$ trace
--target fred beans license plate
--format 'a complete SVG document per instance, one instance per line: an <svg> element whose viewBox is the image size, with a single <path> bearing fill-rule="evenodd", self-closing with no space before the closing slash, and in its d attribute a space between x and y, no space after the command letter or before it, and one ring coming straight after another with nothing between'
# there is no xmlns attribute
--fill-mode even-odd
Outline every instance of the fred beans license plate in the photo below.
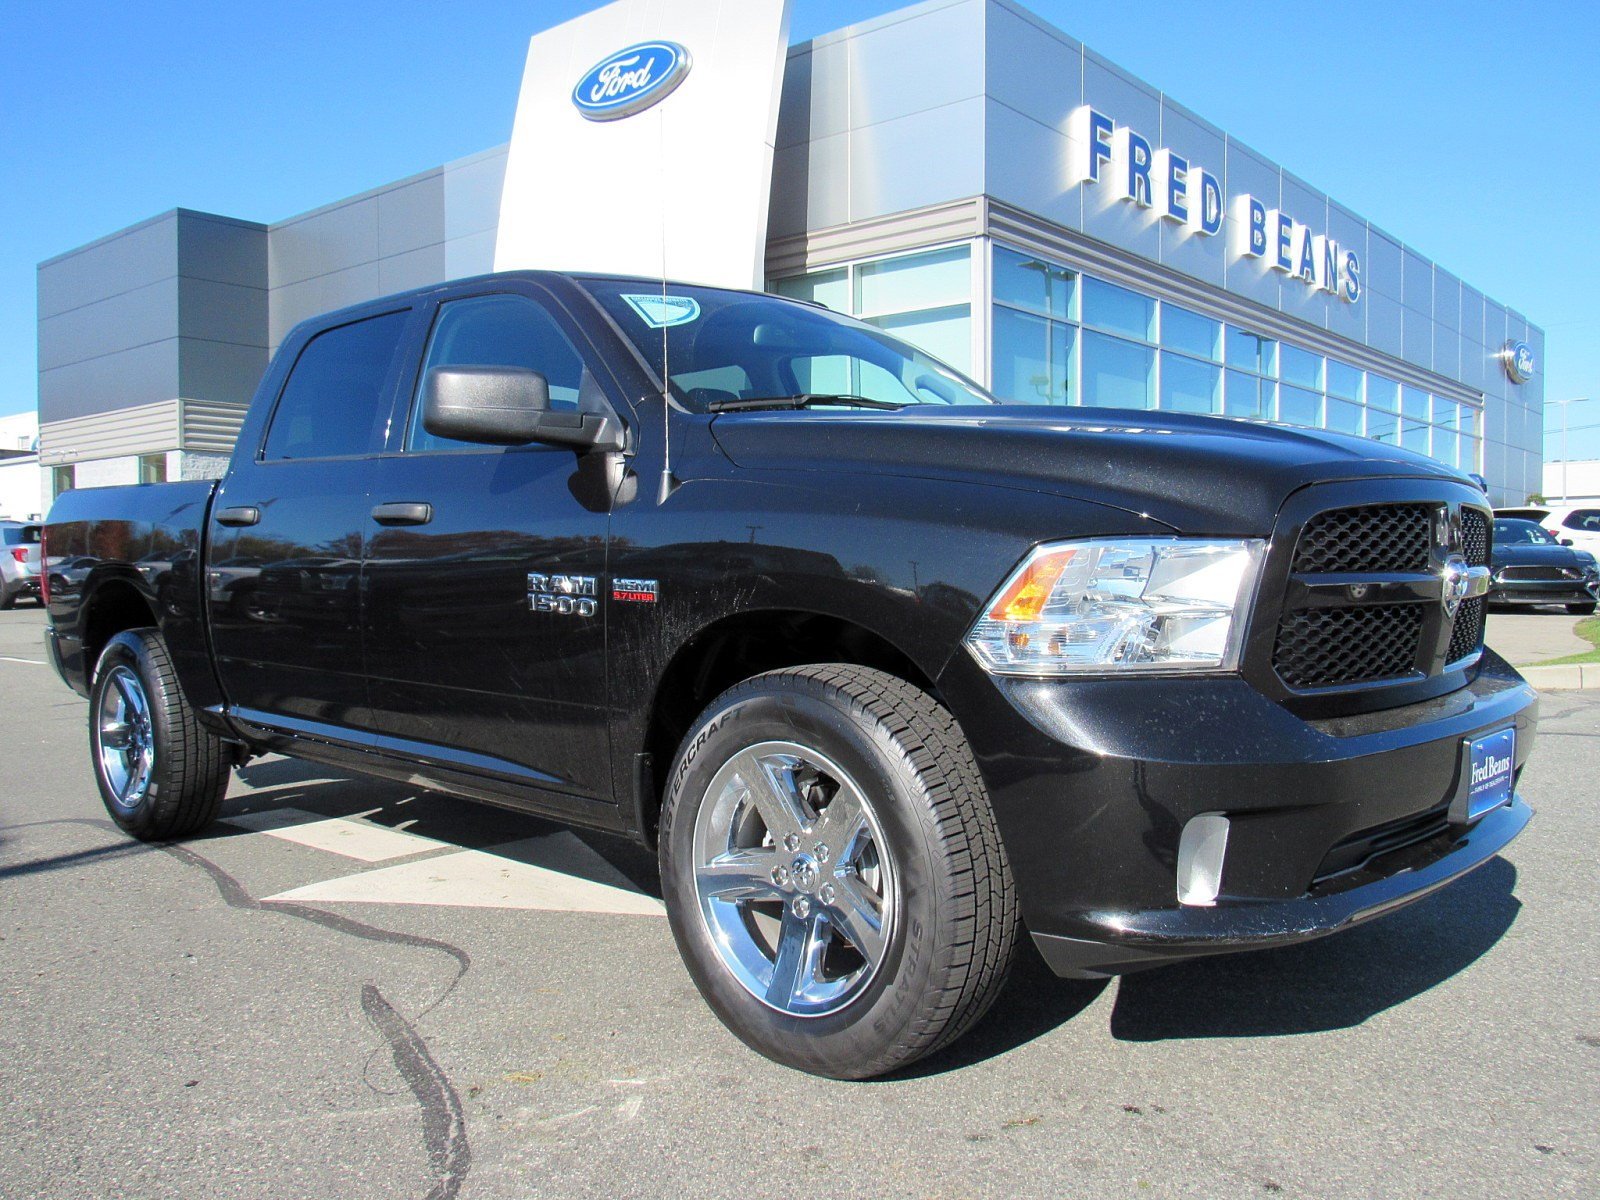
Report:
<svg viewBox="0 0 1600 1200"><path fill-rule="evenodd" d="M1515 730L1510 728L1470 741L1468 757L1468 782L1465 791L1465 804L1457 806L1458 819L1471 821L1511 800L1515 757Z"/></svg>

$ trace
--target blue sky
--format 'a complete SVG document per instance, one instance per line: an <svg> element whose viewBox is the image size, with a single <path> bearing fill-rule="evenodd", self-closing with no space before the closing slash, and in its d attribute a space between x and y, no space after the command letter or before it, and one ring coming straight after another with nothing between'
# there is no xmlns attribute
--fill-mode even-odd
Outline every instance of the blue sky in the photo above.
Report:
<svg viewBox="0 0 1600 1200"><path fill-rule="evenodd" d="M595 6L599 0L453 0L447 5L345 0L283 0L268 4L12 0L0 65L0 415L35 404L35 266L40 260L177 205L269 222L507 140L528 36ZM1030 8L1548 330L1547 398L1596 397L1569 408L1572 457L1600 457L1600 223L1588 212L1600 187L1600 5L1467 0L1451 5L1362 0L1309 7L1245 0L1218 5L1116 0L1023 0ZM795 0L793 35L797 40L902 6L901 0Z"/></svg>

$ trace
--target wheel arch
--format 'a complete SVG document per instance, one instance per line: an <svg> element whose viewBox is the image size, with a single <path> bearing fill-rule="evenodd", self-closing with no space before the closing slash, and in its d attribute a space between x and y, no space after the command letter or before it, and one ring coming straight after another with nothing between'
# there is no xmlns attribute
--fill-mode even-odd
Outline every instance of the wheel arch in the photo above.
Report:
<svg viewBox="0 0 1600 1200"><path fill-rule="evenodd" d="M638 833L653 847L666 780L678 747L701 711L715 697L738 682L767 671L826 662L842 662L874 668L901 679L938 698L938 691L929 673L889 637L862 624L834 615L805 610L768 608L730 614L703 627L679 647L657 681L650 700L649 719L633 785Z"/></svg>
<svg viewBox="0 0 1600 1200"><path fill-rule="evenodd" d="M144 590L133 581L119 574L113 574L98 580L84 602L80 622L86 682L92 683L96 664L106 645L118 634L131 629L159 627L160 621L155 606Z"/></svg>

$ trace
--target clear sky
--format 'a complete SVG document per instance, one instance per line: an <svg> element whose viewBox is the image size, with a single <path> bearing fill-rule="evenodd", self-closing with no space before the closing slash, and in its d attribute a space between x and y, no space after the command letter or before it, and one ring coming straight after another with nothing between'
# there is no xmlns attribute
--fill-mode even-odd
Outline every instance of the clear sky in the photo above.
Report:
<svg viewBox="0 0 1600 1200"><path fill-rule="evenodd" d="M2 0L6 36L0 40L0 415L36 403L35 266L38 261L177 205L260 221L275 220L508 140L528 36L599 4L599 0L451 0L444 4L365 0L277 0L271 3L69 0ZM1161 0L1023 0L1027 6L1547 330L1547 398L1596 397L1568 408L1572 457L1600 457L1600 222L1591 211L1600 201L1600 4L1561 2L1358 0L1313 7L1254 0L1207 4ZM798 40L903 6L900 0L795 0L793 36ZM1559 456L1559 437L1547 440L1547 459ZM1550 408L1546 426L1559 430L1559 409Z"/></svg>

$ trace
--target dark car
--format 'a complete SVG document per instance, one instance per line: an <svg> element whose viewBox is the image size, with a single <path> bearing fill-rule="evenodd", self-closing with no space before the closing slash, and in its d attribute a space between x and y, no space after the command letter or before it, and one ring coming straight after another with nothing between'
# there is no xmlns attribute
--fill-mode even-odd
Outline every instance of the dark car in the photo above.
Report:
<svg viewBox="0 0 1600 1200"><path fill-rule="evenodd" d="M1183 413L1012 406L881 329L777 296L637 279L516 272L415 291L312 320L288 335L258 390L224 478L64 493L45 530L51 553L93 563L79 586L51 587L48 650L66 682L88 698L93 772L111 818L134 837L163 841L194 834L217 816L232 765L274 750L632 838L659 851L663 899L688 971L718 1017L761 1053L810 1072L855 1078L890 1071L952 1042L991 1004L1025 935L1059 975L1092 977L1328 935L1418 900L1495 857L1531 819L1515 785L1535 740L1537 695L1483 640L1492 516L1483 491L1438 461L1357 437Z"/></svg>
<svg viewBox="0 0 1600 1200"><path fill-rule="evenodd" d="M1492 576L1489 597L1491 604L1562 605L1571 613L1585 615L1594 613L1600 593L1600 570L1593 555L1566 545L1534 521L1499 517L1494 522L1493 545L1490 562Z"/></svg>

